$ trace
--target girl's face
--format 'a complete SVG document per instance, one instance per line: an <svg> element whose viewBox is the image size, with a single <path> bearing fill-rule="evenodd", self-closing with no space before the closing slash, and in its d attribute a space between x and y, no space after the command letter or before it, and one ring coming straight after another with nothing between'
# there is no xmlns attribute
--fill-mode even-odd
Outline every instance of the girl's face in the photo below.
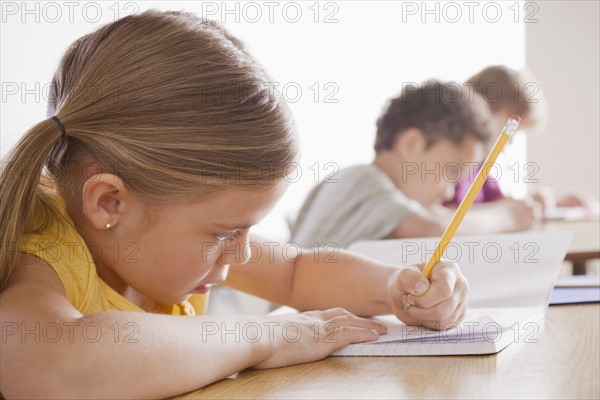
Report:
<svg viewBox="0 0 600 400"><path fill-rule="evenodd" d="M258 222L271 210L287 188L287 182L283 181L276 186L249 191L225 190L200 203L164 207L157 212L139 207L128 207L128 211L121 215L119 222L114 228L113 245L102 254L102 265L108 267L106 280L124 296L137 303L151 301L163 304L175 304L185 300L192 294L207 292L208 285L225 281L229 264L243 264L250 258L249 229ZM151 213L152 223L146 228L145 213Z"/></svg>

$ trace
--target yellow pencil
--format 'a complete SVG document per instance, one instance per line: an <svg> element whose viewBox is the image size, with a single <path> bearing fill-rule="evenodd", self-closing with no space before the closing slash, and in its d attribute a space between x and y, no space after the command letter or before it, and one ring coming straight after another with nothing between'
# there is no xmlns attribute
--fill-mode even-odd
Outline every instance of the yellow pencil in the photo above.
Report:
<svg viewBox="0 0 600 400"><path fill-rule="evenodd" d="M439 244L423 270L423 274L429 279L433 266L440 261L443 254L452 239L452 238L487 178L490 170L493 166L499 154L502 150L506 143L513 135L521 119L518 115L513 114L508 120L494 146L482 166L464 198L457 209L449 225L446 229Z"/></svg>

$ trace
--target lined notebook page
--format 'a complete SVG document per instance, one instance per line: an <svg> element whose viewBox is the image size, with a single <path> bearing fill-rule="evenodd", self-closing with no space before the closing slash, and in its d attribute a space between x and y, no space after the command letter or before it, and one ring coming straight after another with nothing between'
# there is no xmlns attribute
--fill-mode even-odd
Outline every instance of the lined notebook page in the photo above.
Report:
<svg viewBox="0 0 600 400"><path fill-rule="evenodd" d="M450 326L445 330L434 330L421 327L405 325L394 316L382 316L373 318L385 323L388 328L388 333L371 342L353 344L335 352L333 356L392 356L415 355L451 355L484 354L496 353L511 343L519 341L535 343L537 336L543 327L543 308L504 308L470 309L464 321Z"/></svg>
<svg viewBox="0 0 600 400"><path fill-rule="evenodd" d="M388 333L369 343L376 343L396 341L400 342L433 341L469 341L496 340L498 336L509 330L516 329L515 325L525 320L540 309L532 308L500 308L496 309L470 309L464 321L459 324L452 324L442 331L416 326L409 326L401 322L393 315L377 317L373 318L385 323L388 328Z"/></svg>

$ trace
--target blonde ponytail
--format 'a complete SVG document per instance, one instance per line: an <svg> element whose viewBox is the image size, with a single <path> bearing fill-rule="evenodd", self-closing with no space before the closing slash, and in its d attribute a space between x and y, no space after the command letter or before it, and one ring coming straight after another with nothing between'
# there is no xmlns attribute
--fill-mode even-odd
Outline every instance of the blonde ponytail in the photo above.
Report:
<svg viewBox="0 0 600 400"><path fill-rule="evenodd" d="M50 153L53 148L60 146L60 142L67 139L61 137L60 130L52 118L39 123L29 130L3 161L0 173L0 260L1 264L0 273L0 289L5 286L14 268L19 260L20 250L20 244L25 232L31 232L44 229L49 221L33 220L34 210L45 210L39 215L51 215L56 217L60 215L42 188L41 175Z"/></svg>

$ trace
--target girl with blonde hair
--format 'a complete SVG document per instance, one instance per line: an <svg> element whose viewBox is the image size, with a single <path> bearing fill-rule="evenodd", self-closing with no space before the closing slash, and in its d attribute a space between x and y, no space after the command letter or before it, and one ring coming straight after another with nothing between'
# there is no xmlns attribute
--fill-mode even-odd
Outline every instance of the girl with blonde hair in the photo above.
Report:
<svg viewBox="0 0 600 400"><path fill-rule="evenodd" d="M0 185L0 306L3 332L0 355L0 390L6 398L165 397L191 391L247 368L271 368L317 360L350 343L374 340L386 331L383 325L362 317L392 313L405 322L440 329L463 318L466 309L467 283L455 264L439 263L428 282L417 267L393 267L343 252L304 251L291 258L270 242L249 234L249 229L266 215L287 188L286 172L297 159L297 138L289 111L279 96L270 90L268 75L240 43L217 24L182 12L149 11L117 20L77 40L65 54L53 79L47 118L27 131L3 163ZM211 284L223 282L229 286L306 312L281 316L202 315Z"/></svg>

